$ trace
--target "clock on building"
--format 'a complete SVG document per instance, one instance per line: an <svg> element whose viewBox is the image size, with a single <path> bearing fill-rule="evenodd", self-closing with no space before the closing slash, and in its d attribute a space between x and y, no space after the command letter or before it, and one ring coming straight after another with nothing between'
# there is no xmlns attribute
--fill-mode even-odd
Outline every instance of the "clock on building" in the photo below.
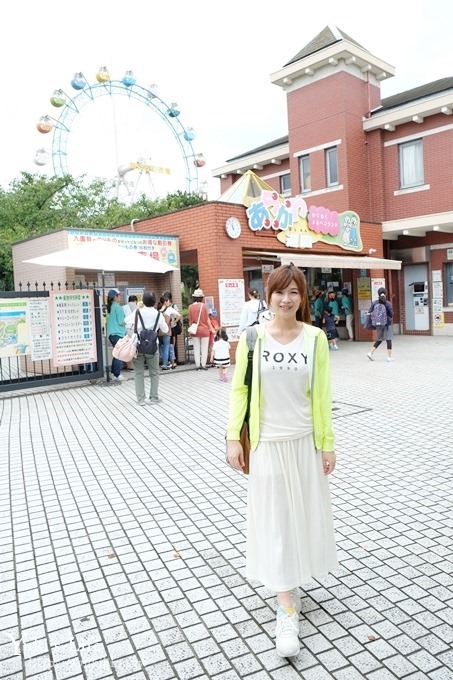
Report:
<svg viewBox="0 0 453 680"><path fill-rule="evenodd" d="M239 220L235 217L229 217L226 221L225 226L226 232L229 237L234 239L238 238L241 234L241 225Z"/></svg>

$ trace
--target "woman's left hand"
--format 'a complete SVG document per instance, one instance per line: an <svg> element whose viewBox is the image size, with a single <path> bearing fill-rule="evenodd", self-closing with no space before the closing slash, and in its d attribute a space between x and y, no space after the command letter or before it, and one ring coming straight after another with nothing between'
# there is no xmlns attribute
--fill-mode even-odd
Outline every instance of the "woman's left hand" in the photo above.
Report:
<svg viewBox="0 0 453 680"><path fill-rule="evenodd" d="M244 464L244 455L242 445L240 441L232 440L227 440L227 451L226 460L229 465L237 470L243 470Z"/></svg>
<svg viewBox="0 0 453 680"><path fill-rule="evenodd" d="M336 463L336 456L334 451L326 452L328 451L322 451L322 455L323 469L325 475L329 475L334 471Z"/></svg>

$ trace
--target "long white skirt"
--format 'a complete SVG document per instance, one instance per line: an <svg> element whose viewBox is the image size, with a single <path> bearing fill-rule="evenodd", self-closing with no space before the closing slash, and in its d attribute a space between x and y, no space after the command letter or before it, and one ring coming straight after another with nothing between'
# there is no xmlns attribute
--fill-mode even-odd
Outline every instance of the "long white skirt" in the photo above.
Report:
<svg viewBox="0 0 453 680"><path fill-rule="evenodd" d="M324 475L321 455L315 448L312 434L292 441L260 442L256 450L251 453L248 489L246 576L250 581L258 581L275 592L287 591L307 583L313 578L321 578L338 567L328 478Z"/></svg>

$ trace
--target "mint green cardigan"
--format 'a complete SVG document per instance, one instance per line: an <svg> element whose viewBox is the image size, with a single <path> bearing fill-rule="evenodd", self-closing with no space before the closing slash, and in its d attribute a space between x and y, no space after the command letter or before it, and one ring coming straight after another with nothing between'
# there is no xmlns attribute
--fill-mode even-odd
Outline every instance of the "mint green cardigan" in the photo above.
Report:
<svg viewBox="0 0 453 680"><path fill-rule="evenodd" d="M315 447L321 451L333 451L335 440L332 419L332 403L330 379L330 359L328 343L325 333L319 328L303 323L305 349L309 371L310 389ZM236 351L236 363L231 388L227 433L227 440L239 440L247 405L247 388L244 384L244 377L246 372L248 351L246 331L241 334ZM253 371L249 425L251 448L253 451L258 444L260 436L260 390L259 347L264 335L264 325L257 325L257 337L253 361Z"/></svg>

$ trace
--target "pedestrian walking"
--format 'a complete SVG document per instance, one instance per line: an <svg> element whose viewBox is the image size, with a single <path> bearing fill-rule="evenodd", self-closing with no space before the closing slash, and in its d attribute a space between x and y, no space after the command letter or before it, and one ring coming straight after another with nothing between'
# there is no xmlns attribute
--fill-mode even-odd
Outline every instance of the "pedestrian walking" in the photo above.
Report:
<svg viewBox="0 0 453 680"><path fill-rule="evenodd" d="M324 317L325 331L329 344L329 348L334 351L338 351L337 339L339 335L337 328L337 318L327 307L324 311Z"/></svg>
<svg viewBox="0 0 453 680"><path fill-rule="evenodd" d="M368 325L376 330L376 339L370 351L367 355L370 361L374 361L374 354L382 342L386 341L387 353L387 362L391 362L394 360L392 355L393 345L392 347L393 333L393 308L391 303L387 299L387 293L386 289L382 287L378 289L378 299L372 302L367 314L368 320Z"/></svg>

